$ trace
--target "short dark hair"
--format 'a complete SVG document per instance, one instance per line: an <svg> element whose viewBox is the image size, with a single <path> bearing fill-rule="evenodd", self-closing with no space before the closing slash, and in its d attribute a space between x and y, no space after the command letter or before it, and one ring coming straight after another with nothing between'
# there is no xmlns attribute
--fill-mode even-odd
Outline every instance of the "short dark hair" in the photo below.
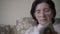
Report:
<svg viewBox="0 0 60 34"><path fill-rule="evenodd" d="M47 3L52 10L53 15L52 22L53 23L54 23L56 14L56 11L54 2L51 0L35 0L32 5L31 10L30 12L34 20L37 21L38 24L38 21L35 16L34 14L35 12L36 6L40 3L44 2Z"/></svg>

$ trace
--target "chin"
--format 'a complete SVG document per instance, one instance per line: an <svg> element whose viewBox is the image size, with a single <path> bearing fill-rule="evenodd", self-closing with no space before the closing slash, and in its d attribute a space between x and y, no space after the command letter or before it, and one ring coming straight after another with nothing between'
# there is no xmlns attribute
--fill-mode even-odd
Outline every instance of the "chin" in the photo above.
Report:
<svg viewBox="0 0 60 34"><path fill-rule="evenodd" d="M40 22L40 24L44 25L48 25L50 23L46 22Z"/></svg>
<svg viewBox="0 0 60 34"><path fill-rule="evenodd" d="M48 22L41 22L41 24L46 24Z"/></svg>

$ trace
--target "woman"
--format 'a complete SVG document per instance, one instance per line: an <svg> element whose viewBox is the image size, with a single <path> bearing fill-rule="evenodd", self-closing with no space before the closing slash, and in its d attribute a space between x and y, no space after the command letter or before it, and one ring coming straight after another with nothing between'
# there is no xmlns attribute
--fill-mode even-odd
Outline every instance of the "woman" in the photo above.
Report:
<svg viewBox="0 0 60 34"><path fill-rule="evenodd" d="M32 5L31 12L31 14L34 20L36 21L37 25L35 26L30 27L26 32L25 34L45 34L43 33L46 28L49 28L53 31L51 32L55 32L52 24L54 23L54 21L56 14L55 6L52 0L35 0Z"/></svg>

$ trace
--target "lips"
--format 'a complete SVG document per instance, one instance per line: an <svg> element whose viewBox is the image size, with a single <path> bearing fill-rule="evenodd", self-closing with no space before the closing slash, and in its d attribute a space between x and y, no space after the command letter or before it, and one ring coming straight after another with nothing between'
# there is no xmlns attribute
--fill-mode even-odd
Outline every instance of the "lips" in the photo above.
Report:
<svg viewBox="0 0 60 34"><path fill-rule="evenodd" d="M47 20L45 19L41 19L39 20L45 22Z"/></svg>

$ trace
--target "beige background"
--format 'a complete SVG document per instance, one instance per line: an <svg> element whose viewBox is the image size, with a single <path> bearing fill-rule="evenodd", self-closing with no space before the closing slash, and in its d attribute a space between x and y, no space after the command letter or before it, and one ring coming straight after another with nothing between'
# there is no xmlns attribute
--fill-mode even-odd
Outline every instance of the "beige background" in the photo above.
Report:
<svg viewBox="0 0 60 34"><path fill-rule="evenodd" d="M34 0L0 0L0 24L13 25L17 24L16 23L16 20L21 19L24 17L30 17L30 11L31 5ZM57 12L57 16L55 17L59 18L60 16L60 0L53 0L55 3Z"/></svg>

